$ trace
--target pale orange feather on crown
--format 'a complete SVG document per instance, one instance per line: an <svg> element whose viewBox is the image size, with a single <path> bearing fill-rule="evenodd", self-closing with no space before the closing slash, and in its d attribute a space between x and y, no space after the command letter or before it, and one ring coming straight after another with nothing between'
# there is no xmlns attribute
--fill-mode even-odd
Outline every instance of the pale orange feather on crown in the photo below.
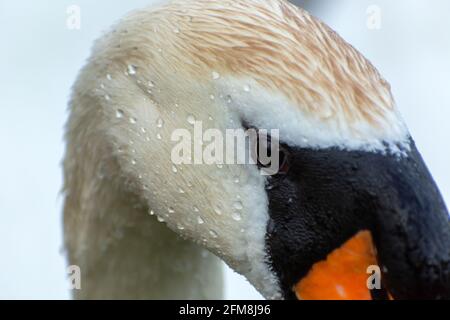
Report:
<svg viewBox="0 0 450 320"><path fill-rule="evenodd" d="M287 2L275 0L263 1L253 0L249 1L227 0L218 2L205 0L186 1L180 0L171 3L154 13L155 21L160 19L165 21L159 28L161 33L169 25L173 25L173 29L166 32L168 41L173 38L175 28L176 42L170 46L165 43L165 48L172 48L174 56L199 79L209 79L210 70L216 70L224 75L250 77L269 90L281 92L298 106L320 118L327 119L339 114L344 114L349 124L355 121L365 120L373 126L386 125L385 112L391 112L395 105L389 85L367 59L324 24L305 11ZM187 60L196 62L187 64ZM244 9L251 4L251 9Z"/></svg>

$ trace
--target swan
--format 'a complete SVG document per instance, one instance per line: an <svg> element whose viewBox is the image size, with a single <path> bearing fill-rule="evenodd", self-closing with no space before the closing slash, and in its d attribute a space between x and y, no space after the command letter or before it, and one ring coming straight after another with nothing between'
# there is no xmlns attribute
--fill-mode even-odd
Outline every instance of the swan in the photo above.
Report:
<svg viewBox="0 0 450 320"><path fill-rule="evenodd" d="M283 0L173 0L160 5L130 13L95 43L90 57L74 85L66 131L66 153L64 163L64 224L65 244L69 263L81 267L82 289L73 292L76 299L222 299L223 295L221 259L243 276L267 299L370 299L378 296L395 299L450 298L450 230L446 206L395 104L389 85L368 60L327 26L301 9ZM199 126L224 133L229 129L266 131L274 134L265 143L257 141L259 150L278 144L279 170L273 174L264 174L265 166L257 161L237 165L219 162L211 164L173 162L173 152L178 142L176 132L191 133ZM367 288L367 268L371 266L379 267L383 287L374 293ZM204 148L205 142L194 133L192 139Z"/></svg>

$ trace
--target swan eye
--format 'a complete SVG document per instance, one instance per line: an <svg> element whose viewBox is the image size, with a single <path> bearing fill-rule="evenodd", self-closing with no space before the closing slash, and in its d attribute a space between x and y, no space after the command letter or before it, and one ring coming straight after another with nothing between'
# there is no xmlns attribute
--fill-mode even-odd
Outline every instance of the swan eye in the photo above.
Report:
<svg viewBox="0 0 450 320"><path fill-rule="evenodd" d="M273 157L272 152L278 152L278 166L277 175L284 175L288 173L290 166L290 160L289 162L290 155L288 150L278 142L275 147L275 150L272 150L272 141L273 139L269 136L267 136L262 139L258 136L257 153L257 164L259 168L263 169L271 168L272 162Z"/></svg>
<svg viewBox="0 0 450 320"><path fill-rule="evenodd" d="M287 174L290 168L289 156L289 152L284 148L280 148L279 153L279 169L278 174Z"/></svg>

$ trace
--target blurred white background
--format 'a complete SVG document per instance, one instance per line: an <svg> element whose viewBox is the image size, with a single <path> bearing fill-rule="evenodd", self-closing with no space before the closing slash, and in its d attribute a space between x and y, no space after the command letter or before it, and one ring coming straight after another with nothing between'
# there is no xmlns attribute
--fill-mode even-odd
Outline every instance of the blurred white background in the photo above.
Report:
<svg viewBox="0 0 450 320"><path fill-rule="evenodd" d="M65 280L65 261L60 252L62 241L60 188L62 183L60 163L64 152L63 131L70 88L89 53L92 41L126 12L156 2L151 0L96 0L58 0L0 0L0 71L0 298L63 299L69 298ZM441 189L446 201L450 205L450 171L446 168L450 162L450 18L450 1L446 0L332 0L305 0L306 5L317 16L326 22L371 60L391 84L398 104L422 153ZM227 297L235 299L260 298L259 294L242 278L227 270ZM81 7L81 30L69 30L66 25L67 9L71 4Z"/></svg>

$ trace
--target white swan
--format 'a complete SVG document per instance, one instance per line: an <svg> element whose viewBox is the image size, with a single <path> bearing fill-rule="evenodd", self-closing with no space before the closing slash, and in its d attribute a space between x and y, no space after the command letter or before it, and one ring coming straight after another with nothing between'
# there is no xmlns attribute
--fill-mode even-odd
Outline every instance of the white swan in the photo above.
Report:
<svg viewBox="0 0 450 320"><path fill-rule="evenodd" d="M448 297L449 283L432 275L432 269L448 276L449 231L445 205L417 150L395 106L389 86L366 59L331 30L304 11L284 1L232 0L176 0L164 5L131 13L97 42L74 87L66 136L64 221L66 245L70 263L81 267L83 289L75 293L76 298L199 299L222 299L222 273L217 256L247 278L267 299L319 297L326 298L325 289L312 294L302 280L314 277L319 264L356 235L369 231L378 250L378 260L387 289L394 298ZM201 121L204 128L240 128L279 129L286 172L269 178L261 174L261 167L254 165L174 165L171 156L175 143L170 139L177 128L192 131L194 121ZM347 299L352 288L339 287L338 294ZM364 287L360 272L354 282ZM342 284L329 283L333 288Z"/></svg>

